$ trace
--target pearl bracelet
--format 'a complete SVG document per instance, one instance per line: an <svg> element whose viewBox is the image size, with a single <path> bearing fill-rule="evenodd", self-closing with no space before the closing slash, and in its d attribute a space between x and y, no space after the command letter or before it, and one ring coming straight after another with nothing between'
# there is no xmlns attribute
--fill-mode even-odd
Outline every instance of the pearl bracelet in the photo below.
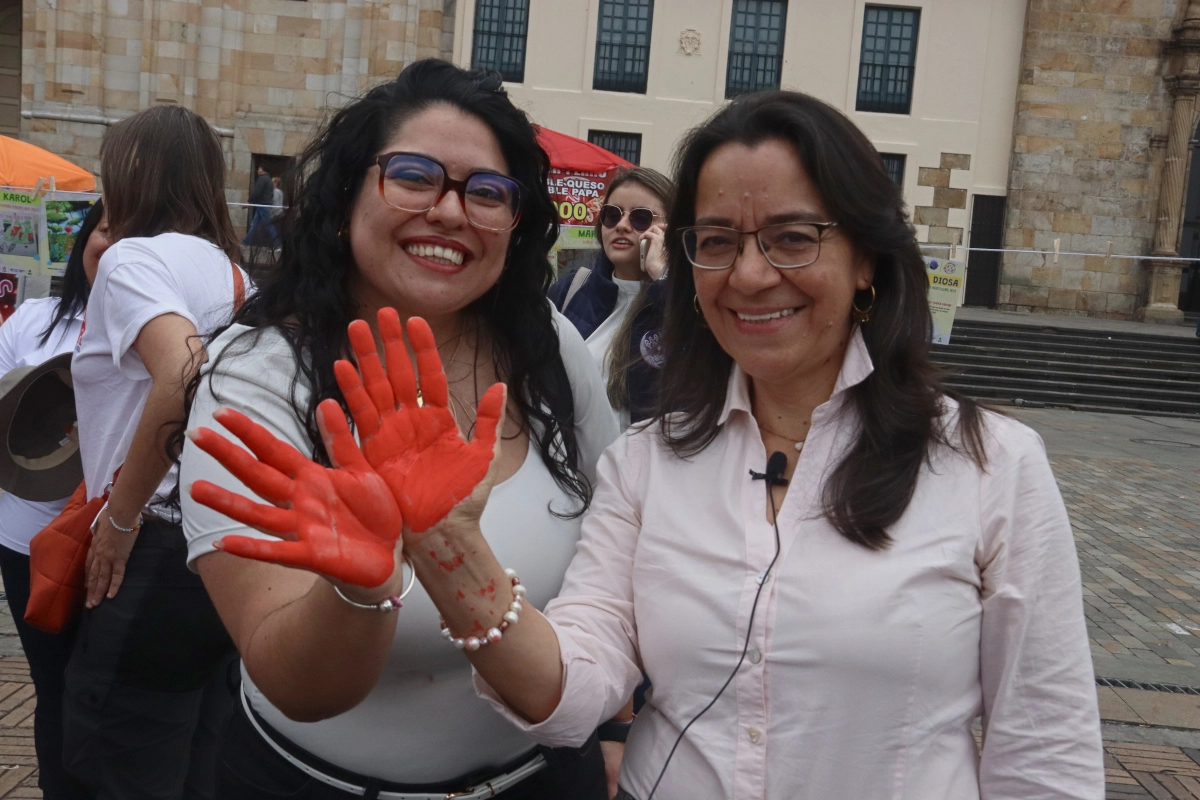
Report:
<svg viewBox="0 0 1200 800"><path fill-rule="evenodd" d="M110 526L119 532L128 534L137 532L142 526L143 522L143 518L140 512L136 523L131 527L126 528L116 523L109 509L108 501L106 501L101 511L107 516Z"/></svg>
<svg viewBox="0 0 1200 800"><path fill-rule="evenodd" d="M505 574L510 579L514 598L498 626L488 629L483 637L454 637L443 618L439 617L440 628L443 637L460 650L475 651L489 644L499 642L509 627L519 622L519 615L523 608L522 600L526 597L526 590L513 569L506 569Z"/></svg>

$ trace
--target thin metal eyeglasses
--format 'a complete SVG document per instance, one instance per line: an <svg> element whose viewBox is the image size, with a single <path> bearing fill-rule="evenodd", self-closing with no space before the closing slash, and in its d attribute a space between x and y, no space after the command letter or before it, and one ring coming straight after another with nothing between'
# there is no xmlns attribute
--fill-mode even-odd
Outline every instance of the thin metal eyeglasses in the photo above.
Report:
<svg viewBox="0 0 1200 800"><path fill-rule="evenodd" d="M685 254L692 265L700 269L717 270L731 268L743 249L743 237L750 235L754 236L763 255L772 266L781 269L792 269L810 265L819 258L821 240L826 231L838 225L836 221L826 222L788 222L771 225L753 231L745 231L719 226L692 226L680 230Z"/></svg>
<svg viewBox="0 0 1200 800"><path fill-rule="evenodd" d="M619 206L611 204L606 204L601 207L599 218L601 225L606 228L614 228L628 212L630 226L637 232L642 233L648 230L653 223L653 219L662 216L654 213L651 209L643 207L634 207L627 212Z"/></svg>
<svg viewBox="0 0 1200 800"><path fill-rule="evenodd" d="M394 208L412 213L425 213L434 208L448 192L453 191L458 195L468 222L474 227L494 232L510 231L519 222L522 186L516 179L499 173L485 170L474 171L462 180L450 179L443 164L432 158L417 153L391 152L376 156L375 163L380 167L379 192L385 203Z"/></svg>

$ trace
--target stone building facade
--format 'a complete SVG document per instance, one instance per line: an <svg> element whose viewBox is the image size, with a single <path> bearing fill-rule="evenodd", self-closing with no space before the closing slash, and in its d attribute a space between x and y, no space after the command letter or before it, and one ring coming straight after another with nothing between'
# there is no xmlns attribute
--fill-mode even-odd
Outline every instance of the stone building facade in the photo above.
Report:
<svg viewBox="0 0 1200 800"><path fill-rule="evenodd" d="M23 0L20 136L95 171L104 128L136 111L161 104L181 104L206 118L223 138L230 172L226 189L231 202L246 199L256 158L297 155L329 109L398 72L408 63L426 56L448 56L453 45L454 0L65 0ZM21 0L0 0L0 6L18 4Z"/></svg>
<svg viewBox="0 0 1200 800"><path fill-rule="evenodd" d="M1048 251L1079 252L1099 255L1004 254L998 301L1001 309L1178 323L1180 263L1152 259L1176 257L1183 198L1182 180L1196 120L1190 101L1181 117L1175 113L1181 86L1193 100L1196 90L1177 75L1183 67L1171 58L1200 22L1200 4L1170 0L1030 0L1027 11L1020 81L1018 89L1004 243L1007 248ZM1152 257L1145 259L1108 258L1109 253Z"/></svg>

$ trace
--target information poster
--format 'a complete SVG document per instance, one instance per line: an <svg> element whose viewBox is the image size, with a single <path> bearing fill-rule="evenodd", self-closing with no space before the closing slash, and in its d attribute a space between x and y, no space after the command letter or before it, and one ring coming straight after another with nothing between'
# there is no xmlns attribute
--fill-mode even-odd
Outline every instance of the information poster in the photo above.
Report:
<svg viewBox="0 0 1200 800"><path fill-rule="evenodd" d="M47 247L45 272L50 275L59 276L63 275L78 232L82 226L84 220L95 201L95 197L84 199L62 199L48 200L44 201Z"/></svg>
<svg viewBox="0 0 1200 800"><path fill-rule="evenodd" d="M934 325L933 344L949 344L955 314L962 285L965 268L963 262L939 258L924 257L926 264L929 283L929 303Z"/></svg>
<svg viewBox="0 0 1200 800"><path fill-rule="evenodd" d="M548 178L548 190L558 210L560 225L589 227L595 225L603 198L609 182L615 173L615 169L599 173L589 173L551 168Z"/></svg>
<svg viewBox="0 0 1200 800"><path fill-rule="evenodd" d="M0 265L5 273L40 274L42 264L39 251L40 241L39 233L42 226L42 200L37 194L10 190L0 190Z"/></svg>

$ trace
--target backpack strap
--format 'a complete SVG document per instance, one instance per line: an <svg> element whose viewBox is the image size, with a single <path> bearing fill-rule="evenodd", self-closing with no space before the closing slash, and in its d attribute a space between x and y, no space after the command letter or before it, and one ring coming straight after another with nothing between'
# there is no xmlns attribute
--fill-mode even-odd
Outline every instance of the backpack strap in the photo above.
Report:
<svg viewBox="0 0 1200 800"><path fill-rule="evenodd" d="M571 301L581 288L593 271L585 266L577 270L570 284L562 306L562 312L565 312Z"/></svg>
<svg viewBox="0 0 1200 800"><path fill-rule="evenodd" d="M234 312L238 311L245 301L245 282L240 268L235 263L231 262L234 292L233 305Z"/></svg>

